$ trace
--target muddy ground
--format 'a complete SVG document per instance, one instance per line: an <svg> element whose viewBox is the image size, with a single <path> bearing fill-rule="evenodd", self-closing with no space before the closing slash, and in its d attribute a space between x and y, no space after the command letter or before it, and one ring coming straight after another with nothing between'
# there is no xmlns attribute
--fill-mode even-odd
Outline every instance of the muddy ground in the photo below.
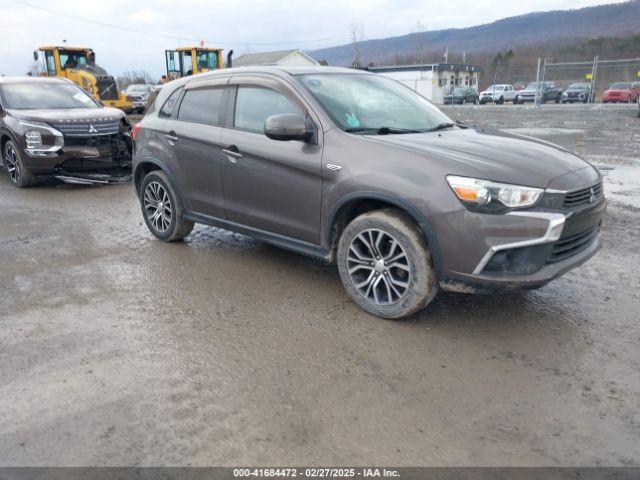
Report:
<svg viewBox="0 0 640 480"><path fill-rule="evenodd" d="M343 292L336 269L230 232L199 226L185 243L165 244L152 238L144 225L131 185L93 188L48 185L26 190L12 189L4 172L0 179L0 465L328 465L640 465L640 248L639 120L630 108L551 107L540 110L506 105L444 109L461 120L488 127L507 128L559 142L597 164L605 174L610 206L604 229L602 251L588 263L536 292L493 296L442 294L424 311L407 322L377 320L358 309Z"/></svg>

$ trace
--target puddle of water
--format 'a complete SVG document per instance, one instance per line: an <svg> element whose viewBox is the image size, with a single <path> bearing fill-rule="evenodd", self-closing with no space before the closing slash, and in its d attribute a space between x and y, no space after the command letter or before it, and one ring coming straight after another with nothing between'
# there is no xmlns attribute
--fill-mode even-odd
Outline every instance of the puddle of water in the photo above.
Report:
<svg viewBox="0 0 640 480"><path fill-rule="evenodd" d="M602 171L605 183L605 189L608 197L613 200L625 205L640 208L640 165L637 161L634 165L618 165L613 168Z"/></svg>

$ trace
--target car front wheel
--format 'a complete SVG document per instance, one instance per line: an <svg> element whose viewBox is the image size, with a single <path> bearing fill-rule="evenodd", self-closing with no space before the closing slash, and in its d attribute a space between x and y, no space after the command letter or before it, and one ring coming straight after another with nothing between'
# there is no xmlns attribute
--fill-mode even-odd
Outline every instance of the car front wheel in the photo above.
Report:
<svg viewBox="0 0 640 480"><path fill-rule="evenodd" d="M416 225L402 212L392 209L385 209L365 213L352 220L341 235L338 248L338 267L342 282L349 296L364 310L379 317L390 319L400 319L415 313L432 301L438 290L437 278L430 253L423 236Z"/></svg>
<svg viewBox="0 0 640 480"><path fill-rule="evenodd" d="M175 190L169 181L165 173L161 171L152 171L145 176L141 184L139 196L142 212L145 222L151 233L161 240L169 242L183 239L191 232L195 223L183 218L183 207Z"/></svg>
<svg viewBox="0 0 640 480"><path fill-rule="evenodd" d="M23 188L31 186L36 183L36 177L24 167L21 155L17 146L13 141L9 141L4 145L3 155L4 165L8 172L11 183L18 188Z"/></svg>

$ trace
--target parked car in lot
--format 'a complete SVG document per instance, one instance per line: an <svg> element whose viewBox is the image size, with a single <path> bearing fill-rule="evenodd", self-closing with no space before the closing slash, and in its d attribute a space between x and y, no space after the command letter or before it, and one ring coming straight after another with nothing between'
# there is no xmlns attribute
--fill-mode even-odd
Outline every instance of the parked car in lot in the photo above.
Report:
<svg viewBox="0 0 640 480"><path fill-rule="evenodd" d="M599 248L598 234L605 207L600 174L588 163L558 146L517 134L458 126L427 100L392 79L361 71L328 67L244 67L202 74L167 83L142 121L134 127L134 181L144 220L152 234L167 242L188 236L196 222L240 232L279 246L336 263L346 291L362 309L384 318L402 318L420 309L432 300L439 288L459 292L478 292L538 288L590 258Z"/></svg>
<svg viewBox="0 0 640 480"><path fill-rule="evenodd" d="M530 82L525 89L516 92L514 103L535 102L536 92L539 92L541 102L545 103L549 101L554 101L557 103L561 102L562 90L551 81L546 81L542 82Z"/></svg>
<svg viewBox="0 0 640 480"><path fill-rule="evenodd" d="M514 101L516 96L516 92L512 84L498 84L496 85L491 85L480 93L479 98L479 103L482 104L494 102L497 104L502 104L506 101Z"/></svg>
<svg viewBox="0 0 640 480"><path fill-rule="evenodd" d="M590 97L591 91L591 87L590 83L573 83L562 93L561 102L564 103L572 103L577 102L588 103Z"/></svg>
<svg viewBox="0 0 640 480"><path fill-rule="evenodd" d="M0 145L4 166L8 171L11 182L18 187L32 186L40 176L52 176L67 182L85 184L127 181L131 176L131 143L129 125L122 110L103 106L69 80L61 78L32 77L0 78Z"/></svg>
<svg viewBox="0 0 640 480"><path fill-rule="evenodd" d="M450 94L444 95L443 100L445 104L462 104L471 103L475 104L478 103L478 94L476 90L472 87L456 87Z"/></svg>
<svg viewBox="0 0 640 480"><path fill-rule="evenodd" d="M614 103L623 102L630 103L639 101L640 93L640 82L617 82L610 85L608 89L604 92L602 102L605 103Z"/></svg>
<svg viewBox="0 0 640 480"><path fill-rule="evenodd" d="M144 112L149 96L153 90L154 85L140 84L132 84L127 87L123 92L132 99L134 111L140 114Z"/></svg>

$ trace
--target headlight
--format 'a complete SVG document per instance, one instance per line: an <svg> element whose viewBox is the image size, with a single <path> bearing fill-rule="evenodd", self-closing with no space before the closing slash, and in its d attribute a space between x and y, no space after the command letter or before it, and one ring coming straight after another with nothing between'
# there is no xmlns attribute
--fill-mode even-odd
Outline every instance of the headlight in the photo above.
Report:
<svg viewBox="0 0 640 480"><path fill-rule="evenodd" d="M543 189L538 188L514 185L500 183L466 177L452 176L447 176L447 181L454 192L464 205L471 210L486 213L499 213L505 210L528 207L534 205L539 199L543 193Z"/></svg>
<svg viewBox="0 0 640 480"><path fill-rule="evenodd" d="M31 130L27 131L25 135L26 145L28 149L34 149L42 146L42 137L40 131Z"/></svg>
<svg viewBox="0 0 640 480"><path fill-rule="evenodd" d="M27 152L31 154L42 155L59 151L64 145L64 138L62 133L43 122L18 120L18 123L25 128L25 142Z"/></svg>

